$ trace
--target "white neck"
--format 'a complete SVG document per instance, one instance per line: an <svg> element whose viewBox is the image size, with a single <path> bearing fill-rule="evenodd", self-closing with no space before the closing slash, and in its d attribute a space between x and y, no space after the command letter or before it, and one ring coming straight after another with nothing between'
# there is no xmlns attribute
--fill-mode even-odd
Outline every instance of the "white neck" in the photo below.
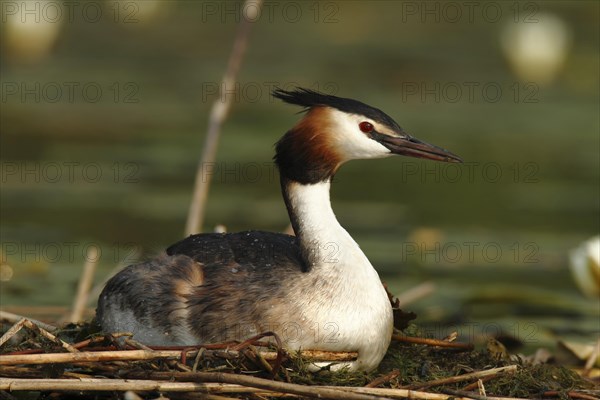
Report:
<svg viewBox="0 0 600 400"><path fill-rule="evenodd" d="M308 269L322 269L337 270L341 268L353 268L365 269L374 271L370 263L358 245L343 227L339 224L331 207L330 198L330 180L312 184L303 184L293 181L285 182L284 194L294 229L303 250L305 259L309 262Z"/></svg>
<svg viewBox="0 0 600 400"><path fill-rule="evenodd" d="M323 333L330 324L335 328L335 343L327 342L328 349L335 351L350 351L358 348L359 355L357 361L349 366L353 369L370 369L377 365L385 353L391 337L393 321L391 304L378 275L361 249L344 228L338 222L331 207L329 194L330 184L329 180L312 184L303 184L283 178L282 187L285 200L295 232L299 240L308 269L303 275L304 279L297 287L298 292L293 296L298 302L299 315L308 315L312 325L308 329L313 329L316 325ZM328 340L328 336L317 336L316 338L299 342L298 347L319 349Z"/></svg>

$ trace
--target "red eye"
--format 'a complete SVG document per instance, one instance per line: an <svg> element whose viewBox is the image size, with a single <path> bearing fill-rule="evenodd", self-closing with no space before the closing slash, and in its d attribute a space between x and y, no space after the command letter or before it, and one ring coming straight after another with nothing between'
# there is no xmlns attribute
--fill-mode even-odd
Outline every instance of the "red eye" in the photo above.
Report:
<svg viewBox="0 0 600 400"><path fill-rule="evenodd" d="M373 131L374 127L370 122L364 121L360 123L359 124L359 128L362 132L367 133L369 133Z"/></svg>

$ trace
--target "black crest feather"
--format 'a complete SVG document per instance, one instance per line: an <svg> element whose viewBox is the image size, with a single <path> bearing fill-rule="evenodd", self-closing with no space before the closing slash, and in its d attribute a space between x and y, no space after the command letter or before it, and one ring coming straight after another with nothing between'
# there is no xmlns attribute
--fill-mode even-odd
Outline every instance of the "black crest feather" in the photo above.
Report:
<svg viewBox="0 0 600 400"><path fill-rule="evenodd" d="M287 103L297 105L308 109L319 106L330 107L334 108L343 112L365 116L375 121L379 122L397 130L401 130L398 124L389 116L379 109L370 106L357 100L330 95L304 88L299 88L289 91L277 88L272 93L273 96Z"/></svg>

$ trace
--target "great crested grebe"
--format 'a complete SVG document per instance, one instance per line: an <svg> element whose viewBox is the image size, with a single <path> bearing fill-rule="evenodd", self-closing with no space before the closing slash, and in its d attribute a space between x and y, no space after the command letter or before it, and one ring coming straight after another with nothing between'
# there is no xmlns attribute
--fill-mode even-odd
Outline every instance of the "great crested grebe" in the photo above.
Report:
<svg viewBox="0 0 600 400"><path fill-rule="evenodd" d="M133 332L135 339L149 345L192 345L242 339L271 330L280 336L286 348L294 350L358 351L357 361L336 364L333 368L348 367L354 370L371 370L377 367L387 350L392 335L393 321L391 304L377 273L359 246L337 220L331 208L329 192L332 179L340 165L349 160L379 158L397 154L440 161L461 162L459 157L443 149L420 141L410 136L390 117L380 110L358 101L299 88L293 91L275 90L273 96L286 102L304 107L306 115L277 142L274 160L279 169L282 192L295 235L256 231L233 233L209 233L192 235L169 247L164 254L152 260L125 268L108 282L100 296L96 318L105 332Z"/></svg>

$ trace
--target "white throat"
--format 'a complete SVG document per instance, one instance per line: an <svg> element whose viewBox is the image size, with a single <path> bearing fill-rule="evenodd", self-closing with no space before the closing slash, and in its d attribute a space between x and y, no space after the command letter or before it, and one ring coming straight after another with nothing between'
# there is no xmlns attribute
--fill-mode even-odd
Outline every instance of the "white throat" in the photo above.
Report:
<svg viewBox="0 0 600 400"><path fill-rule="evenodd" d="M344 228L339 224L331 207L330 196L330 180L313 184L301 184L297 182L289 181L286 188L287 201L290 208L290 216L304 252L304 256L309 260L309 269L315 269L321 268L336 270L340 268L364 269L369 270L376 274L370 263L358 245ZM352 273L345 270L345 274Z"/></svg>

